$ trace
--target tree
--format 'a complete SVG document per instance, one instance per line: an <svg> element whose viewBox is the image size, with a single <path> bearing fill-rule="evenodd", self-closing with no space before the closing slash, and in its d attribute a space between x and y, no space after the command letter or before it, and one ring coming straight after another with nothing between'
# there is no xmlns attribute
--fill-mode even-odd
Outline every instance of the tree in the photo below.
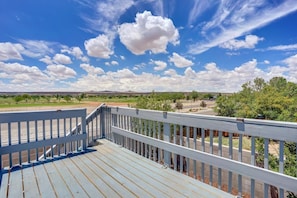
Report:
<svg viewBox="0 0 297 198"><path fill-rule="evenodd" d="M271 120L290 121L297 122L297 84L288 81L282 77L273 77L267 84L262 78L257 78L252 82L248 82L242 85L242 90L229 96L219 96L217 100L217 104L215 108L218 114L222 116L231 116L251 118L255 118L259 114L263 115L267 119ZM296 144L292 143L286 142L284 152L286 159L284 163L284 170L285 174L295 177L297 177ZM262 167L264 160L264 138L256 138L256 148L257 154L256 161L258 166ZM273 155L269 155L269 166L271 170L277 171L279 167L277 156ZM297 197L294 193L289 193L288 197ZM272 188L277 191L277 188L273 187Z"/></svg>
<svg viewBox="0 0 297 198"><path fill-rule="evenodd" d="M196 91L192 91L191 93L191 97L195 103L196 100L199 96L198 92Z"/></svg>
<svg viewBox="0 0 297 198"><path fill-rule="evenodd" d="M172 107L170 105L167 100L163 99L161 99L154 91L150 94L151 95L138 97L135 107L141 109L149 109L153 110L168 111L172 111Z"/></svg>
<svg viewBox="0 0 297 198"><path fill-rule="evenodd" d="M14 100L16 103L17 104L24 99L23 98L21 95L18 95L14 97Z"/></svg>

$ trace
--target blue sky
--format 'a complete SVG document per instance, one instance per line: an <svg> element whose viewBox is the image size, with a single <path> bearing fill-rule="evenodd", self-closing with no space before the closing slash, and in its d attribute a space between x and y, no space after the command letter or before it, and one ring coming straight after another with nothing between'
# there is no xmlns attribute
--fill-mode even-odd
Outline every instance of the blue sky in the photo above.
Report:
<svg viewBox="0 0 297 198"><path fill-rule="evenodd" d="M107 1L83 0L28 0L24 1L14 0L0 0L0 91L101 91L105 90L116 91L190 91L235 92L241 89L241 85L258 77L268 80L275 76L283 76L289 81L297 83L297 0L291 0L212 0L204 1L186 0L141 0L137 1L129 0L111 0Z"/></svg>

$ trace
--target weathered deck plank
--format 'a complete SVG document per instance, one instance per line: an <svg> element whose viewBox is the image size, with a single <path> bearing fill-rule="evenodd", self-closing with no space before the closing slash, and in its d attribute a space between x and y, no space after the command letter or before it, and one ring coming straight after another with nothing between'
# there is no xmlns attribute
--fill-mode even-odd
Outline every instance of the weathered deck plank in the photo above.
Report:
<svg viewBox="0 0 297 198"><path fill-rule="evenodd" d="M233 196L186 176L172 170L134 153L126 149L120 147L106 140L100 140L100 145L91 148L84 154L71 155L57 160L35 164L30 167L1 174L2 176L0 195L2 197L32 197L233 197Z"/></svg>
<svg viewBox="0 0 297 198"><path fill-rule="evenodd" d="M40 194L42 197L46 197L50 198L52 197L56 197L56 195L48 176L44 167L44 164L40 164L33 167L36 178L36 182L38 183L38 186Z"/></svg>
<svg viewBox="0 0 297 198"><path fill-rule="evenodd" d="M35 175L34 170L32 167L27 167L29 168L25 168L21 171L23 171L23 177L24 193L25 197L39 197L40 195L39 191L38 186Z"/></svg>

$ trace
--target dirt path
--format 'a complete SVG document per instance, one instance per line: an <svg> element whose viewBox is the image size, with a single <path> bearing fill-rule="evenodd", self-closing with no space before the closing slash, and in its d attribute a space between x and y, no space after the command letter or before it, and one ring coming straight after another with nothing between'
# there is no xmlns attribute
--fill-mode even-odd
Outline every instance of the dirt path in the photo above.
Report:
<svg viewBox="0 0 297 198"><path fill-rule="evenodd" d="M30 111L49 110L56 110L65 109L82 108L86 108L87 110L87 114L91 113L94 109L102 104L101 102L97 102L87 101L88 102L77 103L79 104L67 105L58 105L57 103L57 106L47 106L29 107L14 107L4 108L0 108L0 112L21 111ZM111 106L127 106L129 105L125 103L121 103L109 102L104 104Z"/></svg>

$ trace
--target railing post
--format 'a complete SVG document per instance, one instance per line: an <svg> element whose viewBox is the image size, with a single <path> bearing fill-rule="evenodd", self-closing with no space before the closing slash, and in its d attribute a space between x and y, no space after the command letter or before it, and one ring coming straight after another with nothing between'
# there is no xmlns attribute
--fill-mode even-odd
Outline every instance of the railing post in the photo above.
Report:
<svg viewBox="0 0 297 198"><path fill-rule="evenodd" d="M107 107L103 106L100 108L100 124L101 138L105 138L105 108Z"/></svg>
<svg viewBox="0 0 297 198"><path fill-rule="evenodd" d="M167 142L170 142L170 124L168 123L164 123L164 127L163 140ZM169 166L170 166L171 162L171 158L170 153L169 151L164 150L164 165Z"/></svg>
<svg viewBox="0 0 297 198"><path fill-rule="evenodd" d="M84 113L81 118L81 132L82 134L86 134L87 133L86 128L86 108L84 112ZM85 140L84 138L82 141L83 150L86 150L87 146L88 133Z"/></svg>

